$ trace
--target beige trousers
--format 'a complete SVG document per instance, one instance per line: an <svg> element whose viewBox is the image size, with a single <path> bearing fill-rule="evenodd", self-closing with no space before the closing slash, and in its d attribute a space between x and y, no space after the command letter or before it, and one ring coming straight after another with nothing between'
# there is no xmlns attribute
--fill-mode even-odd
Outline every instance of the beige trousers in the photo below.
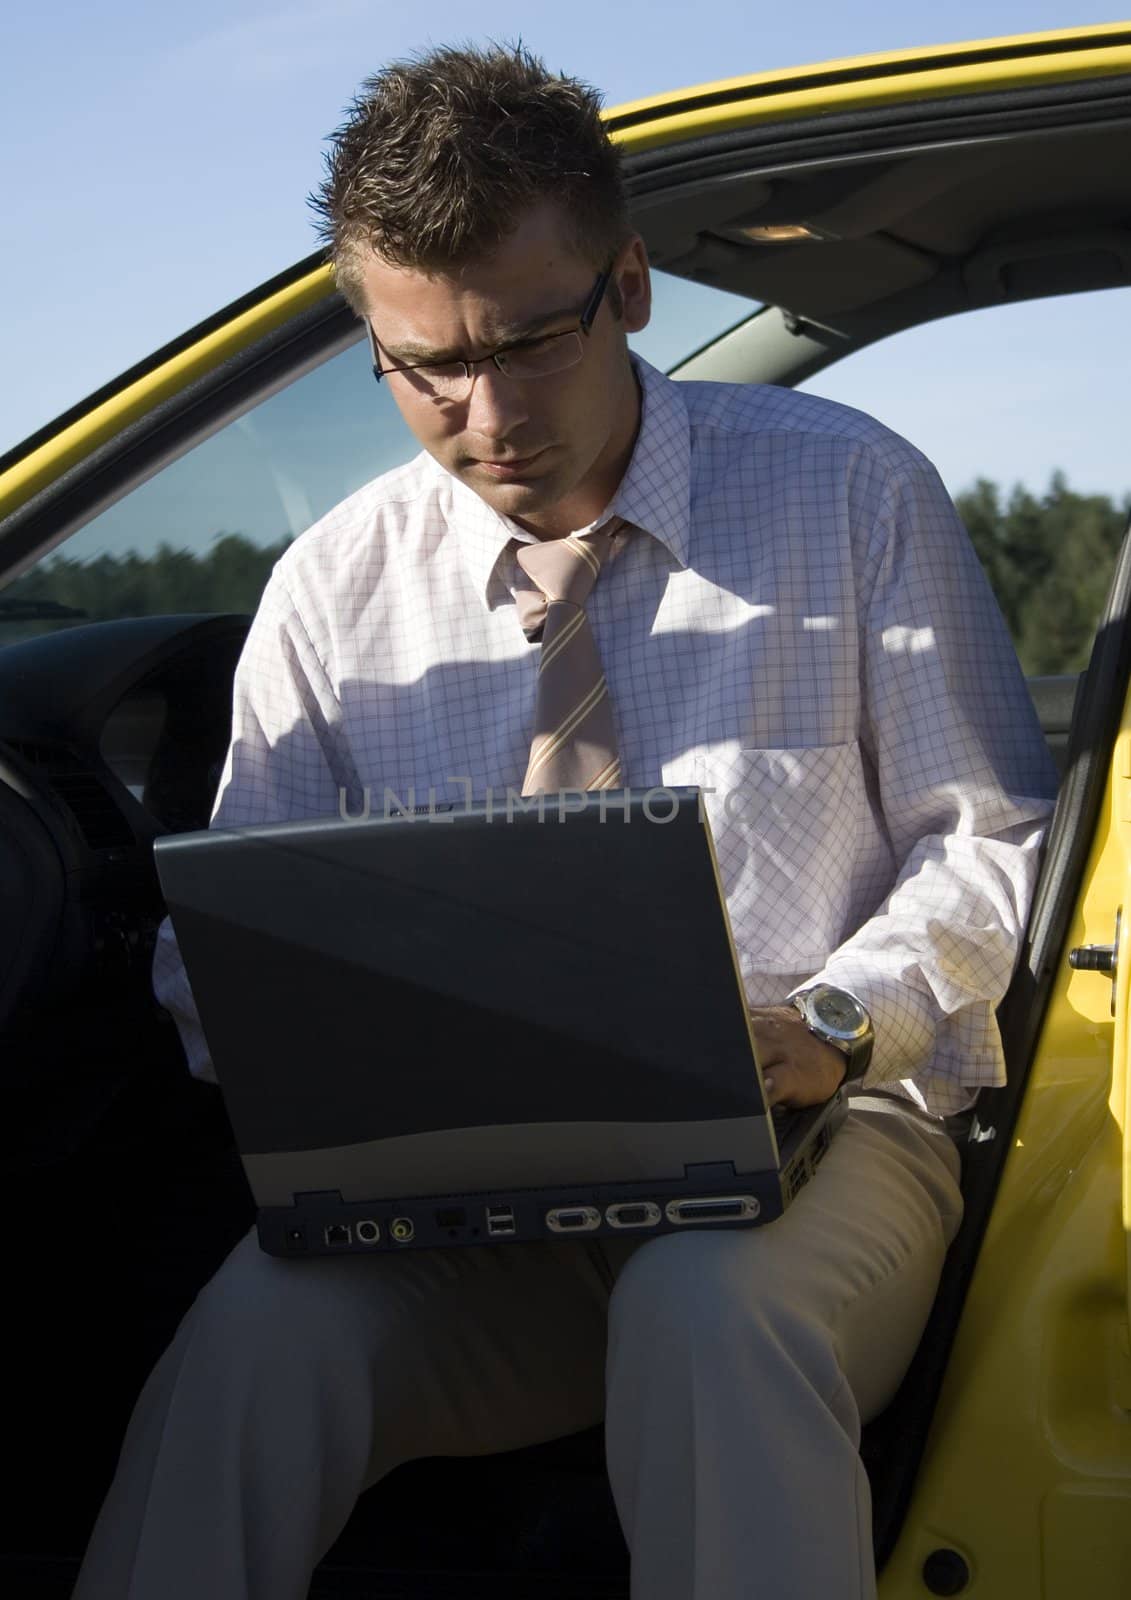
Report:
<svg viewBox="0 0 1131 1600"><path fill-rule="evenodd" d="M291 1262L268 1257L248 1235L199 1296L141 1393L74 1595L85 1600L304 1600L312 1569L340 1532L360 1492L407 1458L501 1451L586 1428L606 1416L609 1476L631 1554L633 1600L861 1600L874 1594L868 1482L857 1452L860 1424L886 1404L913 1354L960 1211L957 1152L947 1136L912 1114L870 1104L852 1111L814 1179L782 1219L753 1231L704 1231L640 1242L540 1244Z"/></svg>

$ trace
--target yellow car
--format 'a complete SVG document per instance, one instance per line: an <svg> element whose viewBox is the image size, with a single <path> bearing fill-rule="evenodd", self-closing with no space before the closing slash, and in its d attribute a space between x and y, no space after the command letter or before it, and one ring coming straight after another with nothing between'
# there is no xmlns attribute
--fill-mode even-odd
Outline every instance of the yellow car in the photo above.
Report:
<svg viewBox="0 0 1131 1600"><path fill-rule="evenodd" d="M137 1388L195 1292L248 1223L250 1203L215 1089L186 1079L173 1028L151 999L147 966L162 908L151 861L155 837L206 823L227 740L231 674L258 592L279 549L333 503L414 450L384 394L370 383L365 343L320 260L312 256L183 336L0 459L0 1048L6 1095L7 1456L16 1469L0 1566L7 1594L66 1595ZM1121 909L1131 903L1131 548L1122 538L1127 507L1072 493L1057 479L1044 503L980 488L960 501L1013 628L1063 781L1026 950L1001 1014L1011 1083L984 1096L961 1129L967 1209L922 1346L899 1394L865 1436L883 1600L959 1594L979 1600L1121 1600L1131 1593L1131 1083ZM835 386L836 396L872 408L858 354L881 341L906 341L905 388L892 390L885 419L924 445L905 415L931 377L917 363L926 324L987 329L1022 305L1102 292L1112 339L1131 312L1131 23L855 59L708 85L617 108L608 121L624 151L635 216L660 273L660 336L675 377ZM505 1458L412 1464L369 1493L316 1575L311 1595L607 1596L627 1594L627 1565L593 1436ZM1027 351L1026 382L1047 353L1046 419L1070 442L1079 392L1111 377L1103 335L1071 349L1081 390L1060 386L1062 351ZM995 400L974 374L964 398L971 433L990 428ZM1123 418L1131 413L1131 374L1122 369Z"/></svg>

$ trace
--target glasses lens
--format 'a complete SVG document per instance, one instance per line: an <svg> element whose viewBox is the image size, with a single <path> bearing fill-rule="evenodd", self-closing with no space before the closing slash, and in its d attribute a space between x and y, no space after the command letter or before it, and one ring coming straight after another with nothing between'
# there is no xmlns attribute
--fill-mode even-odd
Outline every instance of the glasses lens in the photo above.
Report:
<svg viewBox="0 0 1131 1600"><path fill-rule="evenodd" d="M575 330L516 347L499 354L496 359L498 367L509 377L516 379L528 379L549 375L566 369L580 362L583 352L581 337Z"/></svg>
<svg viewBox="0 0 1131 1600"><path fill-rule="evenodd" d="M469 385L468 375L462 361L402 369L399 375L411 386L424 393L444 398L460 397L465 394Z"/></svg>

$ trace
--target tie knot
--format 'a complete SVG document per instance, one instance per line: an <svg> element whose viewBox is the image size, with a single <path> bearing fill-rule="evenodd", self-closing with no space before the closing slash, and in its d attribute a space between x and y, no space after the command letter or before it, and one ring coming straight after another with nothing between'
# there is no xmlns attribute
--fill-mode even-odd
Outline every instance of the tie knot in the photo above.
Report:
<svg viewBox="0 0 1131 1600"><path fill-rule="evenodd" d="M528 637L536 638L545 620L547 605L553 602L564 602L583 608L610 553L614 536L622 525L620 519L612 519L598 531L580 536L572 533L566 537L517 547L517 562L538 588L539 595L518 595L521 623Z"/></svg>
<svg viewBox="0 0 1131 1600"><path fill-rule="evenodd" d="M579 538L572 534L567 537L518 547L517 554L518 563L543 593L547 601L567 601L580 607L584 605L595 583L608 550L609 536L602 533Z"/></svg>

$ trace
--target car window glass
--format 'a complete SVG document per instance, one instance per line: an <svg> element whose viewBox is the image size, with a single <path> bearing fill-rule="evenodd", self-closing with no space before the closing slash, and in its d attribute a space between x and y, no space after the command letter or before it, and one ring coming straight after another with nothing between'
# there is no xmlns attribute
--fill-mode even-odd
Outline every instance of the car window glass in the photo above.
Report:
<svg viewBox="0 0 1131 1600"><path fill-rule="evenodd" d="M53 602L85 614L74 621L180 612L253 611L274 561L296 535L372 477L410 458L418 449L385 386L374 384L367 345L359 342L266 400L163 469L85 526L2 592L9 612L13 601ZM15 619L0 624L0 645L65 624Z"/></svg>
<svg viewBox="0 0 1131 1600"><path fill-rule="evenodd" d="M273 563L292 539L367 481L409 459L418 449L385 385L373 383L368 345L360 341L243 415L169 465L88 524L4 590L0 610L0 646L83 621L166 613L253 612ZM656 365L669 366L755 309L747 299L657 273L653 324L633 339L633 347ZM61 608L54 619L32 614L47 606Z"/></svg>
<svg viewBox="0 0 1131 1600"><path fill-rule="evenodd" d="M843 359L799 387L868 411L907 437L933 460L958 506L997 594L1025 671L1032 677L1076 673L1086 665L1118 550L1131 515L1131 473L1126 450L1126 376L1131 367L1131 289L1117 289L973 312L909 330Z"/></svg>
<svg viewBox="0 0 1131 1600"><path fill-rule="evenodd" d="M690 281L653 268L651 273L653 302L651 320L645 329L630 337L630 346L654 366L666 371L691 355L703 345L752 315L760 308L757 302L703 283Z"/></svg>

